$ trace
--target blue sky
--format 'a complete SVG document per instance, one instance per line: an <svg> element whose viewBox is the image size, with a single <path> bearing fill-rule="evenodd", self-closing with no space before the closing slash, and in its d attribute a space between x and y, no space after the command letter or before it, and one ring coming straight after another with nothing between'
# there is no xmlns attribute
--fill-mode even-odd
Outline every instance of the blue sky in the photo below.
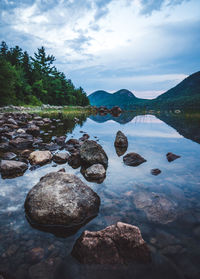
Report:
<svg viewBox="0 0 200 279"><path fill-rule="evenodd" d="M55 55L57 68L65 73L67 77L72 79L76 86L82 86L88 94L96 90L101 89L113 92L122 88L129 89L139 97L152 98L172 87L192 73L200 70L200 0L194 0L34 0L0 0L0 41L4 40L11 47L18 45L33 55L34 51L43 45L46 49L47 53Z"/></svg>

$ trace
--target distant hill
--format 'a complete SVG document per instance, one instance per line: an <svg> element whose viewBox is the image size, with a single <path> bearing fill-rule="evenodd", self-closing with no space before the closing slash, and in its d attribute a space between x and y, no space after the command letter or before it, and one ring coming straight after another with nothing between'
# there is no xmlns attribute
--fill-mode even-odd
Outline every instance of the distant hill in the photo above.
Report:
<svg viewBox="0 0 200 279"><path fill-rule="evenodd" d="M189 76L181 82L176 86L152 100L138 98L131 92L125 89L122 89L112 94L102 90L97 91L89 95L90 104L96 106L105 106L109 108L113 106L119 106L124 109L144 108L153 109L200 109L200 71Z"/></svg>
<svg viewBox="0 0 200 279"><path fill-rule="evenodd" d="M90 104L96 106L104 106L109 107L109 108L117 105L124 109L132 107L136 107L138 106L145 105L145 103L149 101L149 100L137 98L131 91L124 89L122 89L112 94L102 90L97 91L89 95Z"/></svg>

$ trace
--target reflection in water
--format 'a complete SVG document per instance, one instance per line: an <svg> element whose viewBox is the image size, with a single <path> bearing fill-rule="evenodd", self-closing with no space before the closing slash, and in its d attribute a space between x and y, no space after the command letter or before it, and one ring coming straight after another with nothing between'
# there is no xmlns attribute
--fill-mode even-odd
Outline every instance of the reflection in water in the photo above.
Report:
<svg viewBox="0 0 200 279"><path fill-rule="evenodd" d="M79 117L81 123L75 123L73 119L65 119L60 116L53 116L55 128L45 127L43 137L46 143L56 136L63 136L66 132L67 139L80 137L80 130L87 132L92 140L98 139L108 156L109 164L106 177L102 184L86 181L79 169L74 169L67 163L62 165L68 173L75 174L94 190L101 197L101 205L99 215L77 231L74 235L64 238L32 228L25 218L23 206L27 193L39 180L43 176L51 171L56 171L60 169L61 165L56 166L53 162L32 171L28 170L24 175L13 179L0 180L0 272L8 273L16 279L34 279L38 278L47 279L69 279L73 278L88 279L99 278L112 279L133 278L133 274L139 278L177 278L198 279L200 272L199 262L200 258L200 183L199 165L200 161L200 146L194 142L188 140L188 138L199 143L199 121L191 118L187 119L180 115L174 115L144 116L137 116L131 113L127 113L115 118L92 116L88 119ZM153 257L153 264L149 266L97 266L80 265L70 255L74 243L84 230L98 231L118 221L126 222L139 227L143 237L150 247ZM114 143L117 130L122 131L128 138L129 145L126 153L136 152L146 159L146 163L134 168L124 165L123 159L116 154ZM40 248L44 250L43 258L37 258L33 263L31 252L33 248ZM172 152L182 157L170 163L166 159L167 152ZM159 168L162 172L157 176L151 175L151 169ZM103 122L107 120L118 120L114 121ZM170 127L160 120L165 121Z"/></svg>

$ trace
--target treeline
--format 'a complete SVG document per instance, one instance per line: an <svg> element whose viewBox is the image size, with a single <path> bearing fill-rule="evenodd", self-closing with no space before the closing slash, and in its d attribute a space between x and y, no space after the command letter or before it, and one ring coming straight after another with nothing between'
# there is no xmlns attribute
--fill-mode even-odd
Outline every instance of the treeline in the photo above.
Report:
<svg viewBox="0 0 200 279"><path fill-rule="evenodd" d="M53 105L75 105L84 106L89 105L89 100L86 95L86 94L82 88L75 88L71 80L65 77L64 73L58 71L53 64L56 58L52 55L47 55L44 47L38 48L37 52L34 53L34 57L29 56L29 54L18 46L9 49L6 43L3 41L0 46L0 106L9 105L40 105L43 103Z"/></svg>

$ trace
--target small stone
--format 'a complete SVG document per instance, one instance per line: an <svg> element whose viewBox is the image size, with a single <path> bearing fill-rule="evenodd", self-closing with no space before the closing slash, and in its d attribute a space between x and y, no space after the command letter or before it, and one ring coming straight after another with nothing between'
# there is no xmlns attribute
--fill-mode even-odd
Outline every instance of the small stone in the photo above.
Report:
<svg viewBox="0 0 200 279"><path fill-rule="evenodd" d="M66 152L60 152L53 155L53 160L55 163L62 164L66 163L69 157L69 154Z"/></svg>
<svg viewBox="0 0 200 279"><path fill-rule="evenodd" d="M174 154L170 152L166 154L166 155L168 162L171 162L181 157L181 156Z"/></svg>
<svg viewBox="0 0 200 279"><path fill-rule="evenodd" d="M161 172L161 170L156 168L157 169L152 169L151 172L152 175L156 175L155 176L160 174Z"/></svg>
<svg viewBox="0 0 200 279"><path fill-rule="evenodd" d="M36 151L32 152L29 156L29 160L31 164L36 165L43 165L50 162L52 158L52 155L50 151Z"/></svg>
<svg viewBox="0 0 200 279"><path fill-rule="evenodd" d="M2 158L5 160L12 160L18 156L14 153L12 152L8 152L4 154L3 154Z"/></svg>
<svg viewBox="0 0 200 279"><path fill-rule="evenodd" d="M16 176L21 175L25 172L28 167L27 164L22 162L10 160L2 160L0 164L0 169L2 176Z"/></svg>
<svg viewBox="0 0 200 279"><path fill-rule="evenodd" d="M126 165L131 166L137 166L147 161L143 158L143 157L136 153L132 153L134 152L130 153L129 153L123 157L123 160Z"/></svg>

